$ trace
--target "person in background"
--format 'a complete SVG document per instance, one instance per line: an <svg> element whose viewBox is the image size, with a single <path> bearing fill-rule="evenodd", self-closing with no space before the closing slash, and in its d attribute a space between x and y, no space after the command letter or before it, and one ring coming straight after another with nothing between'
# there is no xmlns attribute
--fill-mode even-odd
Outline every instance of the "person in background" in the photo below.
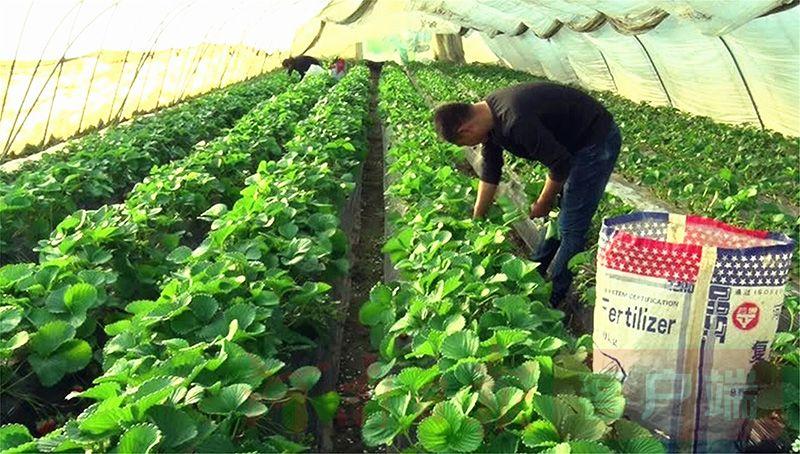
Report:
<svg viewBox="0 0 800 454"><path fill-rule="evenodd" d="M312 65L322 66L321 62L316 58L309 56L302 55L300 56L286 58L282 63L283 68L287 69L290 76L294 70L300 74L301 81Z"/></svg>
<svg viewBox="0 0 800 454"><path fill-rule="evenodd" d="M344 59L338 56L331 65L331 74L336 80L340 80L345 74L346 70L346 63Z"/></svg>
<svg viewBox="0 0 800 454"><path fill-rule="evenodd" d="M557 198L561 194L558 221L561 239L551 238L541 242L532 259L540 263L540 270L546 270L553 284L551 303L558 305L568 292L573 277L567 267L570 259L584 249L587 233L617 159L621 145L621 136L611 114L596 100L580 90L558 84L545 82L521 84L494 91L483 101L474 104L456 103L446 104L435 110L434 123L440 138L460 146L482 145L482 171L472 217L481 219L492 204L501 176L504 149L521 158L540 162L550 169L540 196L530 207L529 218L547 217Z"/></svg>

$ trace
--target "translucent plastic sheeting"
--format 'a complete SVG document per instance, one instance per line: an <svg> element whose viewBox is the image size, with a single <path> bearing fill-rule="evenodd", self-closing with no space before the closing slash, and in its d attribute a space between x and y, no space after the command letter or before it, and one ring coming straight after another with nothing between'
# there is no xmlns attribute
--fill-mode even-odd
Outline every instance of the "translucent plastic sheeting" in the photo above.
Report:
<svg viewBox="0 0 800 454"><path fill-rule="evenodd" d="M550 40L540 39L529 31L519 36L516 40L512 41L512 46L517 48L518 53L522 54L524 58L528 59L535 58L541 62L545 77L565 83L578 83L578 78L566 55L563 51L557 44Z"/></svg>
<svg viewBox="0 0 800 454"><path fill-rule="evenodd" d="M647 49L668 93L674 107L698 115L709 116L726 123L747 123L760 126L754 107L741 76L737 70L733 59L720 38L701 34L693 27L682 24L675 18L669 17L656 28L638 36Z"/></svg>
<svg viewBox="0 0 800 454"><path fill-rule="evenodd" d="M570 30L562 30L549 40L564 54L581 85L594 90L616 91L616 86L604 56L600 49L585 38L584 34Z"/></svg>
<svg viewBox="0 0 800 454"><path fill-rule="evenodd" d="M609 23L597 30L581 35L589 42L595 45L603 55L614 79L617 92L621 95L637 102L646 102L656 105L668 105L669 101L645 49L637 37L620 34L613 29Z"/></svg>
<svg viewBox="0 0 800 454"><path fill-rule="evenodd" d="M494 35L499 32L511 35L520 34L525 28L519 18L505 13L504 11L493 7L490 2L482 2L474 0L410 0L410 8L438 15L460 23L465 26Z"/></svg>
<svg viewBox="0 0 800 454"><path fill-rule="evenodd" d="M487 45L478 32L470 31L465 34L462 38L462 44L464 49L465 57L467 63L499 63L499 60L497 56Z"/></svg>
<svg viewBox="0 0 800 454"><path fill-rule="evenodd" d="M800 9L794 8L788 11L753 20L722 38L730 48L747 83L765 127L796 136L800 130L800 101L797 96L800 85L800 56L798 42L800 26Z"/></svg>
<svg viewBox="0 0 800 454"><path fill-rule="evenodd" d="M622 29L635 30L656 24L658 18L668 14L694 26L703 34L716 35L727 33L791 0L750 0L733 5L729 2L709 0L418 0L412 0L412 7L450 17L493 36L498 32L509 34L519 34L518 22L522 23L540 36L549 35L548 31L562 22L574 30L580 30L599 23L607 17L614 21L615 25Z"/></svg>
<svg viewBox="0 0 800 454"><path fill-rule="evenodd" d="M84 131L120 121L259 74L280 64L279 51L289 49L296 27L316 15L329 0L233 0L223 3L212 0L9 0L4 2L0 25L0 156L26 154Z"/></svg>
<svg viewBox="0 0 800 454"><path fill-rule="evenodd" d="M143 51L190 47L205 42L247 46L270 52L286 49L291 43L296 28L315 15L327 4L329 0L228 0L224 2L211 0L4 0L3 7L0 47L0 59L37 60L48 60L77 57L106 49Z"/></svg>
<svg viewBox="0 0 800 454"><path fill-rule="evenodd" d="M309 55L328 57L339 56L354 57L356 46L360 44L364 58L376 60L400 60L410 58L425 60L433 57L430 40L434 34L457 34L462 27L442 17L425 12L411 9L405 1L366 1L364 2L337 2L335 18L347 21L346 25L326 20L331 12L331 6L327 7L318 18L310 21L300 29L292 46L292 54L305 53Z"/></svg>
<svg viewBox="0 0 800 454"><path fill-rule="evenodd" d="M514 44L521 38L517 37L512 37L504 35L500 35L493 38L489 37L485 34L482 34L489 48L510 67L529 72L534 75L542 77L546 77L541 61L533 56L521 54L518 50L518 46Z"/></svg>

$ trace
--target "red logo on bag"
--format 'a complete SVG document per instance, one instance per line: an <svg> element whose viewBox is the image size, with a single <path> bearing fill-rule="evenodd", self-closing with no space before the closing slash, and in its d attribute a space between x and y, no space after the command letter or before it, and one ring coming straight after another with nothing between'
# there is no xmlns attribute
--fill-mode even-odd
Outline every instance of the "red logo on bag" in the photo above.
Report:
<svg viewBox="0 0 800 454"><path fill-rule="evenodd" d="M755 327L758 323L760 315L760 309L754 302L744 302L735 309L733 313L733 322L735 326L741 330L749 330Z"/></svg>

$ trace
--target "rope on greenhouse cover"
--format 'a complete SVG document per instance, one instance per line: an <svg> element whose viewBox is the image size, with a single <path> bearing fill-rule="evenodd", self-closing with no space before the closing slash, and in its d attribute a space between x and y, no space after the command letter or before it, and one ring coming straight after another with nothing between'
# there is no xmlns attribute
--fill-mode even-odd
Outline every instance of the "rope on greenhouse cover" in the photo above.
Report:
<svg viewBox="0 0 800 454"><path fill-rule="evenodd" d="M594 46L597 50L601 57L606 67L610 77L614 86L615 91L619 91L614 77L606 58L605 58L604 54L600 48L599 46Z"/></svg>
<svg viewBox="0 0 800 454"><path fill-rule="evenodd" d="M603 13L599 13L585 23L581 25L574 25L570 22L565 24L568 28L574 31L582 33L586 33L594 31L598 29L604 25L609 18Z"/></svg>
<svg viewBox="0 0 800 454"><path fill-rule="evenodd" d="M77 132L80 132L82 128L82 123L85 115L86 107L88 104L91 90L96 73L96 71L103 53L102 49L98 51L96 60L91 73L89 84L85 98L83 107L79 121ZM103 44L107 38L108 31L118 8L115 8L110 17L103 36ZM118 7L120 2L118 0L114 5ZM55 100L55 93L54 95L54 102ZM56 87L58 87L58 81ZM48 124L50 119L48 118Z"/></svg>
<svg viewBox="0 0 800 454"><path fill-rule="evenodd" d="M348 25L358 20L365 14L371 10L377 2L377 0L362 0L361 4L358 6L354 12L342 21L333 21L334 23L342 25Z"/></svg>
<svg viewBox="0 0 800 454"><path fill-rule="evenodd" d="M260 68L258 74L263 74L264 68L264 67L269 56L266 51L259 49L258 48L257 55L258 55L262 52L264 52L264 58L262 59Z"/></svg>
<svg viewBox="0 0 800 454"><path fill-rule="evenodd" d="M725 39L721 36L718 37L722 43L727 50L734 64L744 86L752 104L753 108L755 112L760 125L762 129L766 129L756 103L746 79L743 74L741 69L735 56Z"/></svg>
<svg viewBox="0 0 800 454"><path fill-rule="evenodd" d="M655 64L646 47L641 41L637 35L632 35L634 39L638 42L644 51L654 71L667 98L670 107L674 107L674 105L664 83L662 78L659 73Z"/></svg>
<svg viewBox="0 0 800 454"><path fill-rule="evenodd" d="M109 10L114 5L110 5L99 13L80 30L77 35L68 42L66 47L59 62L50 72L41 88L35 97L33 102L20 123L19 128L9 139L3 151L3 157L7 154L16 138L30 115L33 111L37 103L56 71L56 68L65 61L65 57L67 52L76 41L95 21ZM12 131L17 122L21 110L20 108L12 125ZM28 88L30 88L36 71L34 71L34 74L31 78ZM27 97L28 89L23 99L23 103ZM37 69L41 62L41 59L37 63ZM73 33L70 30L70 35Z"/></svg>
<svg viewBox="0 0 800 454"><path fill-rule="evenodd" d="M176 11L179 11L177 7L176 9L169 11L160 22L157 29L151 35L153 40L148 50L140 56L131 82L114 119L114 123L118 123L124 112L124 108L136 82L148 58L152 56L155 47L162 33L166 30L166 26L173 19L169 19L169 16ZM134 110L138 109L138 105L141 99L141 93L140 98L137 102L137 106ZM189 5L188 4L183 6L185 7ZM142 89L144 91L144 85Z"/></svg>
<svg viewBox="0 0 800 454"><path fill-rule="evenodd" d="M124 55L122 65L119 76L112 99L110 106L108 117L106 120L106 124L109 124L113 115L114 110L114 106L124 74L125 68L127 64L130 53L130 44Z"/></svg>
<svg viewBox="0 0 800 454"><path fill-rule="evenodd" d="M655 28L663 22L670 15L667 11L660 10L655 14L653 15L651 19L641 24L637 25L619 20L609 16L606 16L608 21L617 32L624 35L634 35L647 32Z"/></svg>
<svg viewBox="0 0 800 454"><path fill-rule="evenodd" d="M797 6L800 4L800 0L792 0L792 1L778 6L771 10L759 16L759 18L764 17L782 12L788 10Z"/></svg>
<svg viewBox="0 0 800 454"><path fill-rule="evenodd" d="M58 88L60 85L60 81L63 71L63 65L60 64L58 74L56 77L56 85L54 89L52 101L51 101L45 126L41 143L40 147L45 148L47 144L47 135L51 119L55 104Z"/></svg>
<svg viewBox="0 0 800 454"><path fill-rule="evenodd" d="M228 66L231 59L231 56L237 51L231 52L231 46L229 45L227 46L226 47L226 51L227 55L226 57L225 64L219 78L219 81L217 85L217 88L221 88L223 83L224 77L227 71Z"/></svg>
<svg viewBox="0 0 800 454"><path fill-rule="evenodd" d="M310 44L300 53L300 56L304 54L316 45L320 38L324 30L326 25L326 21L321 21L321 23L318 31L316 35L312 40Z"/></svg>
<svg viewBox="0 0 800 454"><path fill-rule="evenodd" d="M225 67L220 77L218 88L221 88L224 81L224 77L227 72L229 65L231 60L236 60L236 57L231 58L232 56L237 55L244 42L244 39L249 29L248 27L242 27L242 33L239 40L234 48L233 54L231 54L229 49L228 52L228 58L226 58L226 62ZM229 44L228 49L232 47Z"/></svg>
<svg viewBox="0 0 800 454"><path fill-rule="evenodd" d="M80 5L82 5L82 0L79 4L74 4L52 31L43 48L39 59L34 67L34 69L22 98L20 102L20 106L17 110L16 114L9 130L9 136L7 141L4 145L2 153L2 157L6 156L17 134L14 134L14 129L16 126L20 115L33 83L35 77L41 64L44 53L52 40L56 32L62 25L68 16ZM22 41L22 32L21 32L17 50ZM8 87L10 87L11 75L9 75L9 83ZM43 86L43 88L46 87L49 77ZM5 96L4 98L3 109L5 105ZM16 63L16 53L14 61ZM33 106L35 106L35 102L34 100ZM8 93L9 89L5 91ZM28 12L30 14L30 8Z"/></svg>
<svg viewBox="0 0 800 454"><path fill-rule="evenodd" d="M169 68L171 61L173 57L173 53L170 49L166 65L164 72L164 77L162 77L162 81L158 90L156 100L156 104L155 109L159 109L160 99L161 95L163 91L164 84L168 77ZM179 50L176 50L175 56L179 53Z"/></svg>
<svg viewBox="0 0 800 454"><path fill-rule="evenodd" d="M537 33L536 31L532 29L534 35L541 39L548 39L556 34L564 25L564 23L560 21L554 21L550 28L541 34Z"/></svg>
<svg viewBox="0 0 800 454"><path fill-rule="evenodd" d="M4 112L7 99L11 82L20 48L22 41L22 37L24 33L33 3L31 2L27 11L24 21L23 21L13 60L12 60L9 74L3 96L2 105L0 105L0 119L1 121ZM2 157L5 157L5 151L2 155Z"/></svg>
<svg viewBox="0 0 800 454"><path fill-rule="evenodd" d="M177 8L167 13L159 24L160 28L153 32L154 37L150 47L147 51L140 56L133 78L113 122L117 123L124 111L124 107L137 80L146 61L151 55L158 41L163 33L166 29L166 25L174 19L174 18L168 20L171 13L175 11L180 12L193 3L190 1L180 9Z"/></svg>
<svg viewBox="0 0 800 454"><path fill-rule="evenodd" d="M187 73L186 78L184 81L184 85L180 93L179 99L183 99L191 78L196 72L203 58L210 47L210 43L208 41L209 34L213 31L221 30L225 26L232 20L235 14L239 12L242 8L241 3L238 8L234 9L225 21L220 21L218 26L215 28L209 28L202 37L202 43L201 50L194 64L194 67L190 73Z"/></svg>

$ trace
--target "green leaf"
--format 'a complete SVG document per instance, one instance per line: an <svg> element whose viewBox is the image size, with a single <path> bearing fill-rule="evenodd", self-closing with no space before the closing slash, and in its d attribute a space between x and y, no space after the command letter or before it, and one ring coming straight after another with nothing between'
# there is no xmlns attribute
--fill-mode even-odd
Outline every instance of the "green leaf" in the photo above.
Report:
<svg viewBox="0 0 800 454"><path fill-rule="evenodd" d="M465 386L469 386L473 390L478 390L487 383L491 383L492 379L489 375L485 364L474 362L465 362L456 365L452 371L445 374L444 377L446 387L446 391L450 394L459 390Z"/></svg>
<svg viewBox="0 0 800 454"><path fill-rule="evenodd" d="M97 289L93 286L87 283L80 283L71 286L67 289L64 298L64 304L71 313L76 314L85 314L96 302L98 295Z"/></svg>
<svg viewBox="0 0 800 454"><path fill-rule="evenodd" d="M594 415L594 408L591 402L587 398L581 397L575 395L567 394L558 394L558 399L566 404L576 413L587 415Z"/></svg>
<svg viewBox="0 0 800 454"><path fill-rule="evenodd" d="M171 253L167 256L167 260L173 263L177 264L181 264L186 263L192 254L192 249L186 246L180 246L169 252Z"/></svg>
<svg viewBox="0 0 800 454"><path fill-rule="evenodd" d="M518 452L520 437L517 435L510 432L502 432L493 438L488 445L484 445L479 452L486 453L508 453L513 454Z"/></svg>
<svg viewBox="0 0 800 454"><path fill-rule="evenodd" d="M244 402L239 408L236 412L251 418L259 416L265 414L268 410L266 406L262 403L256 400L251 397Z"/></svg>
<svg viewBox="0 0 800 454"><path fill-rule="evenodd" d="M115 336L130 330L132 325L131 319L124 319L104 326L104 332L110 336Z"/></svg>
<svg viewBox="0 0 800 454"><path fill-rule="evenodd" d="M540 452L543 454L571 454L571 449L569 443L561 443L551 447Z"/></svg>
<svg viewBox="0 0 800 454"><path fill-rule="evenodd" d="M570 441L569 443L570 453L575 454L591 454L612 453L613 451L599 442L587 441ZM633 452L640 453L643 451L630 451Z"/></svg>
<svg viewBox="0 0 800 454"><path fill-rule="evenodd" d="M0 334L8 332L17 327L21 320L23 315L23 311L21 308L12 306L2 306L0 309Z"/></svg>
<svg viewBox="0 0 800 454"><path fill-rule="evenodd" d="M471 331L460 331L446 337L442 343L441 348L441 352L442 356L456 360L471 357L476 354L480 344L478 336Z"/></svg>
<svg viewBox="0 0 800 454"><path fill-rule="evenodd" d="M582 414L572 414L565 417L561 425L561 433L570 440L583 440L594 441L598 440L604 435L608 428L602 419L595 416Z"/></svg>
<svg viewBox="0 0 800 454"><path fill-rule="evenodd" d="M216 414L225 415L235 412L239 407L250 395L252 391L251 386L244 384L234 384L222 388L218 394L207 397L201 400L198 405L199 409L205 413L210 414Z"/></svg>
<svg viewBox="0 0 800 454"><path fill-rule="evenodd" d="M496 391L496 397L499 408L499 412L498 416L503 416L515 406L523 400L524 392L518 388L510 387L506 387Z"/></svg>
<svg viewBox="0 0 800 454"><path fill-rule="evenodd" d="M35 333L30 338L30 348L40 356L48 356L66 342L74 338L75 334L75 328L68 323L60 320L55 320L44 325Z"/></svg>
<svg viewBox="0 0 800 454"><path fill-rule="evenodd" d="M589 399L592 403L594 407L594 414L602 419L608 424L622 417L625 406L625 399L623 395L621 383L615 378L611 376L599 374L592 374L585 376L581 394Z"/></svg>
<svg viewBox="0 0 800 454"><path fill-rule="evenodd" d="M147 380L138 386L138 387L131 397L132 406L134 410L134 414L138 419L150 408L155 405L162 404L178 387L183 380L179 377L169 376L157 376Z"/></svg>
<svg viewBox="0 0 800 454"><path fill-rule="evenodd" d="M262 397L267 400L278 400L283 398L286 394L288 390L288 386L279 379L275 377L270 377L266 382L261 391Z"/></svg>
<svg viewBox="0 0 800 454"><path fill-rule="evenodd" d="M104 434L118 428L133 419L131 413L130 409L104 405L112 401L105 401L100 403L97 410L83 418L79 418L79 427L81 431L96 435ZM114 401L118 403L119 399Z"/></svg>
<svg viewBox="0 0 800 454"><path fill-rule="evenodd" d="M329 392L309 399L320 420L325 423L330 423L335 415L340 403L340 395L334 391Z"/></svg>
<svg viewBox="0 0 800 454"><path fill-rule="evenodd" d="M306 404L306 400L304 395L295 392L289 395L289 399L283 403L281 410L281 419L285 427L291 432L299 434L307 431L309 418Z"/></svg>
<svg viewBox="0 0 800 454"><path fill-rule="evenodd" d="M449 335L457 332L463 330L466 325L466 321L462 314L455 314L447 319L445 323L444 330L447 335Z"/></svg>
<svg viewBox="0 0 800 454"><path fill-rule="evenodd" d="M434 409L432 415L422 421L419 426L417 432L418 437L425 449L435 452L471 452L476 450L481 444L483 440L483 427L476 419L465 416L461 410L452 402L440 402Z"/></svg>
<svg viewBox="0 0 800 454"><path fill-rule="evenodd" d="M217 432L203 439L203 441L196 447L195 452L202 453L233 453L238 451L237 446L232 443L229 437L221 433Z"/></svg>
<svg viewBox="0 0 800 454"><path fill-rule="evenodd" d="M552 423L555 427L559 427L566 416L574 413L568 405L556 397L549 395L535 395L533 404L535 411L542 417Z"/></svg>
<svg viewBox="0 0 800 454"><path fill-rule="evenodd" d="M657 439L651 437L649 438L638 438L626 440L618 440L619 447L622 452L627 452L645 454L661 454L667 452L665 446Z"/></svg>
<svg viewBox="0 0 800 454"><path fill-rule="evenodd" d="M104 382L80 392L71 392L66 397L67 400L77 397L92 399L100 401L108 399L119 394L120 386L118 383L110 382Z"/></svg>
<svg viewBox="0 0 800 454"><path fill-rule="evenodd" d="M156 424L163 435L162 447L172 448L182 444L196 437L198 433L197 426L195 420L182 410L166 405L158 405L150 408L147 412L148 417Z"/></svg>
<svg viewBox="0 0 800 454"><path fill-rule="evenodd" d="M521 259L515 258L510 260L502 265L502 272L512 281L516 282L520 282L525 272L524 266Z"/></svg>
<svg viewBox="0 0 800 454"><path fill-rule="evenodd" d="M536 361L527 361L511 371L511 375L515 377L524 391L528 391L536 387L538 383L540 372L540 364Z"/></svg>
<svg viewBox="0 0 800 454"><path fill-rule="evenodd" d="M114 448L114 452L123 453L149 453L161 440L161 433L155 425L147 423L135 425L129 428L122 436L119 441L118 445Z"/></svg>
<svg viewBox="0 0 800 454"><path fill-rule="evenodd" d="M384 377L389 373L396 363L396 359L393 359L387 363L381 361L377 361L371 364L367 369L367 374L370 380L378 380Z"/></svg>
<svg viewBox="0 0 800 454"><path fill-rule="evenodd" d="M366 445L372 447L382 445L391 445L395 436L400 432L401 428L398 422L387 413L383 411L379 411L368 416L366 421L363 426L362 431L362 437Z"/></svg>
<svg viewBox="0 0 800 454"><path fill-rule="evenodd" d="M366 326L374 326L380 323L388 323L393 319L392 298L392 293L390 288L382 284L378 284L370 291L370 299L363 304L359 310L359 321Z"/></svg>
<svg viewBox="0 0 800 454"><path fill-rule="evenodd" d="M562 441L555 426L550 421L544 420L538 420L527 425L524 430L522 436L522 440L525 445L530 448L536 448L553 446Z"/></svg>
<svg viewBox="0 0 800 454"><path fill-rule="evenodd" d="M226 205L222 203L219 203L214 205L207 210L201 214L201 218L218 218L222 215L228 211Z"/></svg>
<svg viewBox="0 0 800 454"><path fill-rule="evenodd" d="M29 340L29 335L27 331L20 331L13 336L7 340L0 340L0 358L4 358L10 357L13 351L21 347L26 344Z"/></svg>
<svg viewBox="0 0 800 454"><path fill-rule="evenodd" d="M37 354L31 354L28 358L29 363L41 382L45 386L51 386L59 382L64 375L75 372L84 368L91 361L92 353L91 348L87 342L83 340L75 339L65 343L49 356L43 357Z"/></svg>
<svg viewBox="0 0 800 454"><path fill-rule="evenodd" d="M293 223L289 223L282 224L282 225L278 227L278 231L284 238L291 239L295 237L299 230L299 228Z"/></svg>
<svg viewBox="0 0 800 454"><path fill-rule="evenodd" d="M210 295L201 294L192 295L189 305L190 311L199 319L204 322L208 322L213 318L219 307L219 305L215 299Z"/></svg>
<svg viewBox="0 0 800 454"><path fill-rule="evenodd" d="M416 394L427 384L429 383L439 376L439 371L435 366L428 369L422 369L417 367L405 368L397 375L395 383L402 386L409 391Z"/></svg>
<svg viewBox="0 0 800 454"><path fill-rule="evenodd" d="M246 330L246 328L250 326L255 319L256 315L256 309L253 305L245 303L241 303L232 306L225 310L224 316L227 324L234 320L234 319L238 321L238 328L242 330Z"/></svg>
<svg viewBox="0 0 800 454"><path fill-rule="evenodd" d="M292 387L299 389L305 392L307 392L315 386L321 377L321 371L317 368L313 366L303 366L294 371L289 377L289 381Z"/></svg>
<svg viewBox="0 0 800 454"><path fill-rule="evenodd" d="M26 427L21 424L7 424L0 427L0 451L5 451L33 440L33 438Z"/></svg>

